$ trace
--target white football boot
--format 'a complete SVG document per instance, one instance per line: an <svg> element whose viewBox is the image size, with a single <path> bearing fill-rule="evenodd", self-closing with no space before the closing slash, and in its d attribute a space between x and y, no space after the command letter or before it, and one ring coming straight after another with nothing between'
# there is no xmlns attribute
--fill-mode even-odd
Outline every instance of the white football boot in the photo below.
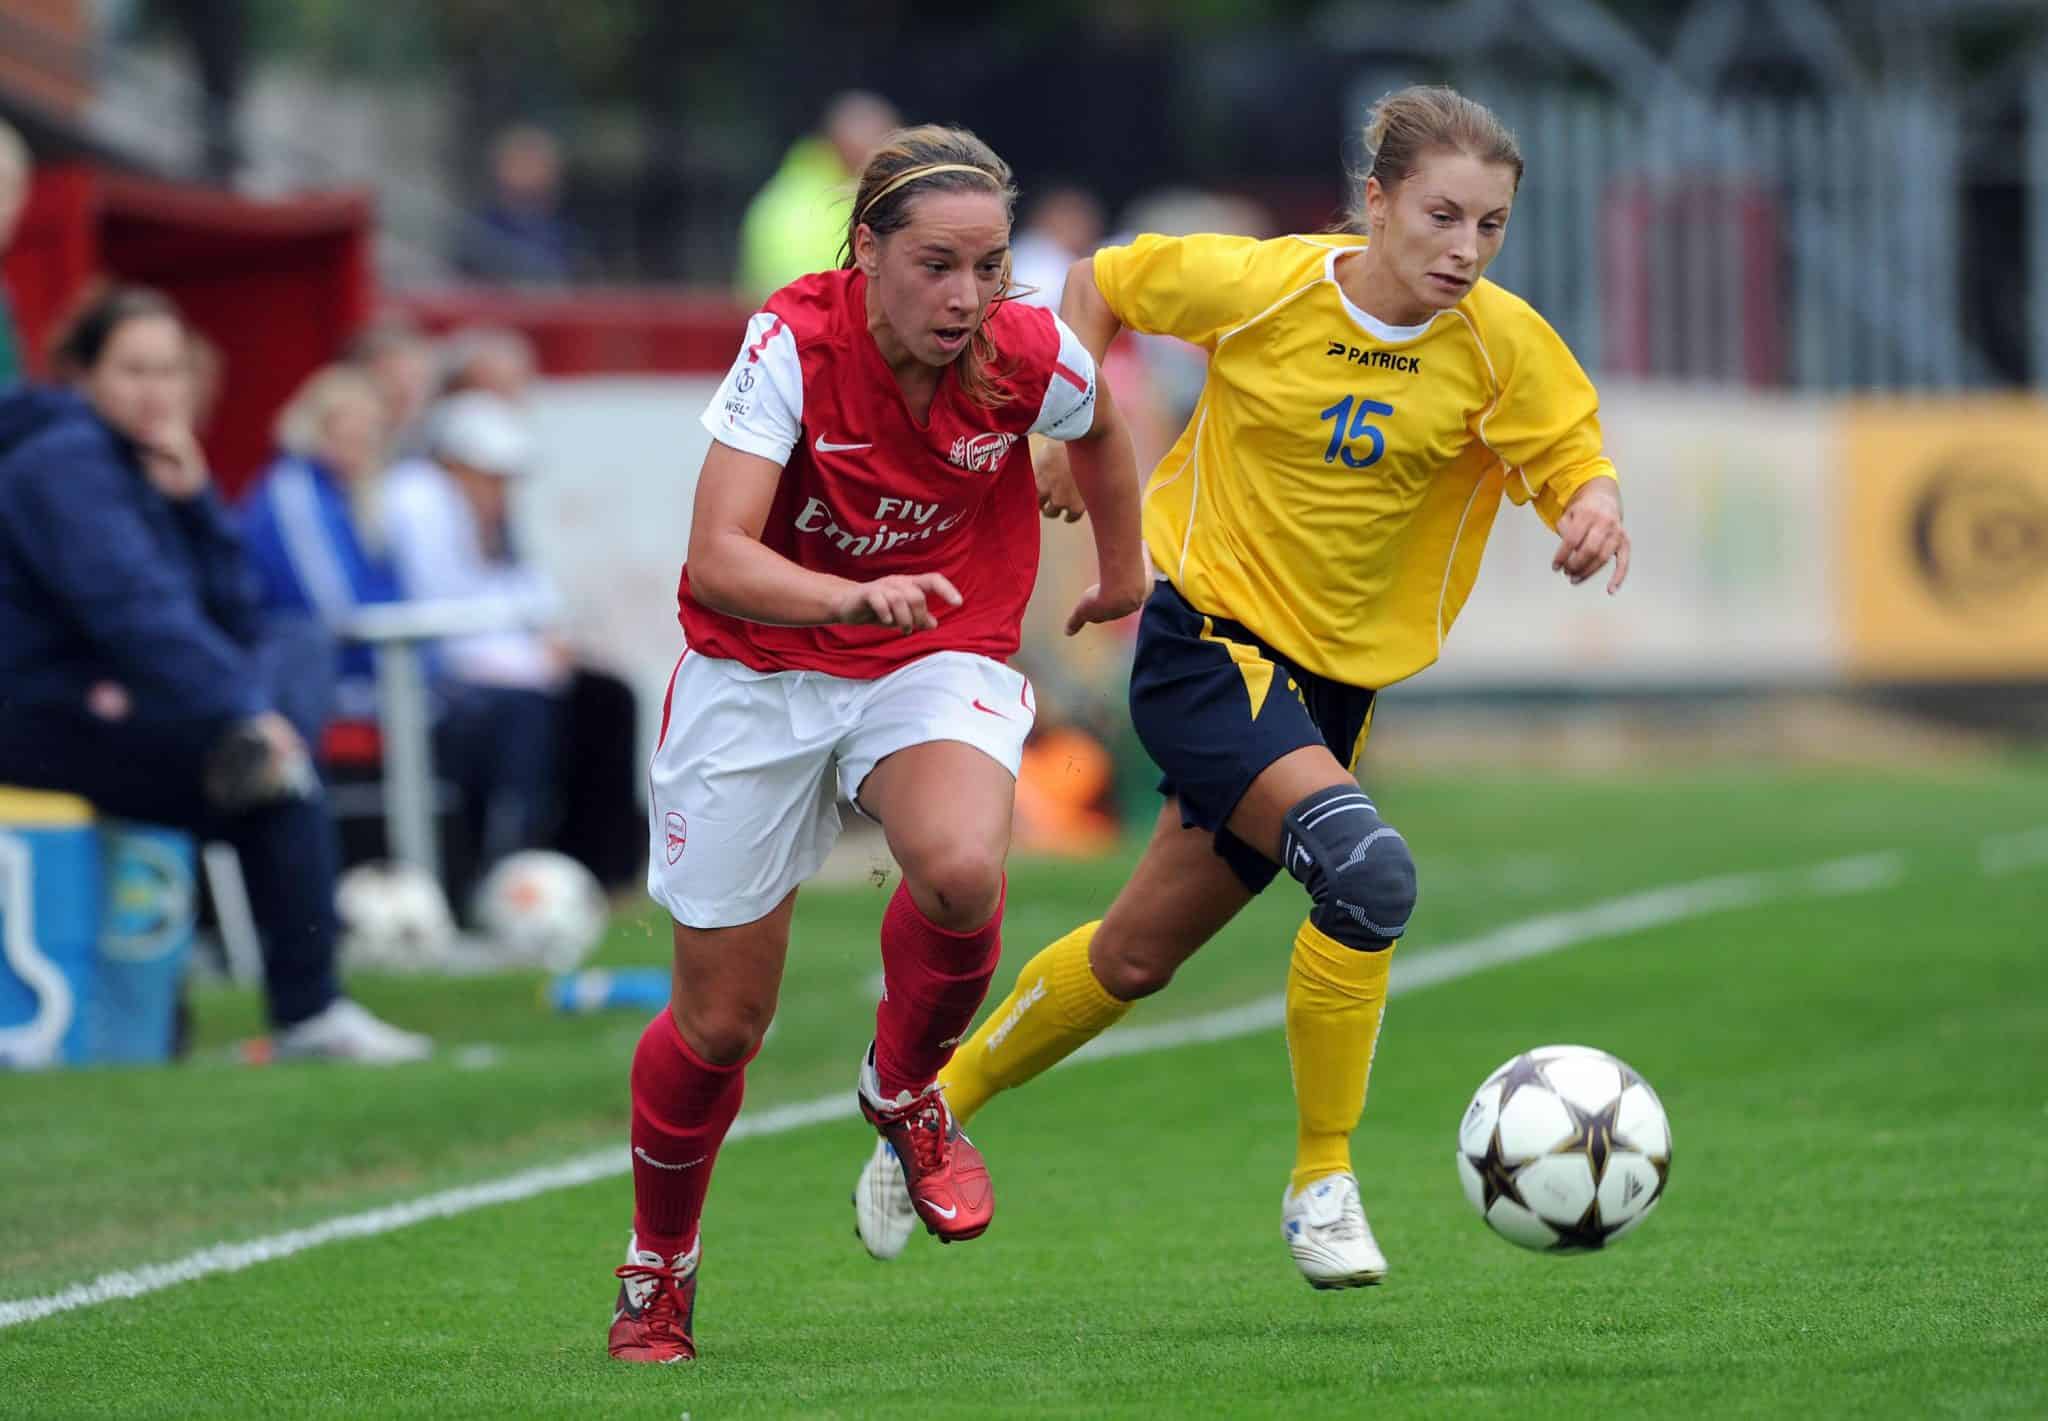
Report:
<svg viewBox="0 0 2048 1421"><path fill-rule="evenodd" d="M879 1260L894 1259L904 1250L918 1223L900 1162L887 1141L878 1139L858 1178L853 1194L857 1236L871 1256Z"/></svg>
<svg viewBox="0 0 2048 1421"><path fill-rule="evenodd" d="M1319 1290L1368 1286L1381 1282L1389 1269L1366 1221L1355 1176L1347 1172L1319 1178L1297 1193L1291 1191L1283 1194L1283 1233L1296 1263L1309 1284Z"/></svg>
<svg viewBox="0 0 2048 1421"><path fill-rule="evenodd" d="M317 1059L379 1065L401 1064L428 1059L433 1054L433 1043L428 1037L403 1030L385 1022L349 998L338 998L316 1015L277 1032L273 1038L273 1058L278 1060Z"/></svg>

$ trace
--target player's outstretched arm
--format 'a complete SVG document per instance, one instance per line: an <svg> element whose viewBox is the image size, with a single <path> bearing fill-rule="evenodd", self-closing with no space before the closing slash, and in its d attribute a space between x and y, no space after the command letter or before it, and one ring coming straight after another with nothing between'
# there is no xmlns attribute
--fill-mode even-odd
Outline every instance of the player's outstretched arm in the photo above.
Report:
<svg viewBox="0 0 2048 1421"><path fill-rule="evenodd" d="M1107 389L1100 373L1107 349L1122 325L1097 286L1092 258L1082 258L1070 266L1059 313L1062 321L1074 332L1097 365L1099 388ZM1034 466L1037 472L1040 510L1048 518L1064 518L1070 522L1078 520L1086 510L1085 490L1079 486L1066 451L1055 446L1041 459L1034 451Z"/></svg>
<svg viewBox="0 0 2048 1421"><path fill-rule="evenodd" d="M691 594L706 606L734 617L775 625L876 624L897 627L906 633L935 626L934 606L960 604L961 597L948 580L938 574L898 575L861 583L804 568L759 541L783 470L778 463L713 441L696 488L688 561Z"/></svg>
<svg viewBox="0 0 2048 1421"><path fill-rule="evenodd" d="M1610 595L1618 591L1628 576L1631 541L1624 527L1619 485L1613 478L1603 477L1591 480L1574 493L1557 525L1560 543L1553 560L1553 570L1565 573L1575 586L1587 580L1611 560L1615 567L1606 589Z"/></svg>
<svg viewBox="0 0 2048 1421"><path fill-rule="evenodd" d="M1094 419L1088 433L1069 444L1073 480L1086 507L1093 510L1092 528L1098 561L1098 581L1087 589L1072 611L1065 627L1070 636L1089 623L1115 621L1140 608L1148 592L1150 579L1141 535L1139 480L1134 449L1129 431L1098 368Z"/></svg>
<svg viewBox="0 0 2048 1421"><path fill-rule="evenodd" d="M1096 281L1093 257L1085 257L1076 261L1069 270L1059 313L1061 319L1077 336L1099 367L1111 342L1123 325L1103 295Z"/></svg>

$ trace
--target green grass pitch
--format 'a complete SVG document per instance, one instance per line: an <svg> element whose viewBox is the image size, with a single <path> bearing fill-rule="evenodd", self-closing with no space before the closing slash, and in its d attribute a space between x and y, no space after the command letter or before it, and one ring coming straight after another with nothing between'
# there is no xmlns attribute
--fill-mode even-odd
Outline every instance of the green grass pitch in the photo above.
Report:
<svg viewBox="0 0 2048 1421"><path fill-rule="evenodd" d="M922 1238L895 1264L872 1263L853 1240L847 1193L872 1136L848 1120L734 1142L721 1157L709 1204L694 1367L638 1370L609 1362L603 1345L631 1201L625 1174L0 1330L0 1416L616 1417L1138 1415L2042 1416L2048 1399L2048 864L1998 849L2048 822L2048 764L2022 761L1908 774L1415 779L1374 786L1421 862L1422 903L1402 961L1525 919L1663 885L1887 852L1893 877L1628 931L1404 994L1390 1008L1356 1155L1367 1207L1393 1271L1380 1289L1319 1295L1296 1276L1277 1231L1294 1121L1279 1032L1075 1065L991 1106L976 1125L1001 1201L987 1238L945 1250ZM18 1300L225 1241L249 1239L625 1142L627 1063L641 1015L557 1016L539 1008L534 977L474 982L366 979L363 998L448 1047L434 1064L386 1071L236 1066L228 1044L257 1028L256 1003L230 990L201 997L201 1056L179 1069L0 1077L0 1299ZM1607 1254L1556 1260L1492 1238L1462 1198L1451 1159L1456 1121L1481 1076L1519 1048L1580 1041L1623 1055L1656 1085L1674 1122L1672 1185L1646 1225ZM747 1086L754 1109L847 1091L870 1025L881 892L861 886L804 895L781 1019ZM1277 993L1300 902L1284 881L1131 1021L1156 1024ZM1106 903L1124 864L1016 866L1000 991L1026 954ZM620 920L603 953L613 963L663 961L663 927L640 914Z"/></svg>

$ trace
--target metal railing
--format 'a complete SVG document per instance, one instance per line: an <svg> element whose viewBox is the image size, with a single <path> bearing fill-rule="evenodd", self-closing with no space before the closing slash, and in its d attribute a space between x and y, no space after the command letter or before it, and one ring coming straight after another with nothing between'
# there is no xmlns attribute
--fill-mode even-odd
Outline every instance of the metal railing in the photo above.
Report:
<svg viewBox="0 0 2048 1421"><path fill-rule="evenodd" d="M1609 374L1827 389L1948 389L1997 383L1995 371L1965 333L1961 220L1964 207L1961 118L1933 89L1917 87L1819 99L1643 102L1542 89L1489 92L1487 97L1519 134L1529 164L1511 233L1492 274L1542 310L1589 366ZM2047 247L2033 261L2036 303L2044 297ZM2041 205L2048 173L2037 173L2034 201Z"/></svg>

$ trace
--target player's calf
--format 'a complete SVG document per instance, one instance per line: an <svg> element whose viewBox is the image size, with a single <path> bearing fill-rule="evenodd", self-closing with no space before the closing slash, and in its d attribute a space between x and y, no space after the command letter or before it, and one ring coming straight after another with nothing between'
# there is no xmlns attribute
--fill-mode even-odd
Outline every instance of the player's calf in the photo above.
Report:
<svg viewBox="0 0 2048 1421"><path fill-rule="evenodd" d="M1297 1150L1283 1211L1283 1228L1296 1264L1314 1287L1350 1287L1378 1281L1386 1267L1364 1218L1353 1171L1349 1143L1363 1112L1372 1059L1383 1017L1393 942L1404 933L1415 903L1415 866L1405 843L1354 785L1339 785L1308 795L1285 816L1282 842L1285 865L1307 887L1314 904L1309 920L1300 927L1289 963L1285 1016L1297 1107Z"/></svg>

